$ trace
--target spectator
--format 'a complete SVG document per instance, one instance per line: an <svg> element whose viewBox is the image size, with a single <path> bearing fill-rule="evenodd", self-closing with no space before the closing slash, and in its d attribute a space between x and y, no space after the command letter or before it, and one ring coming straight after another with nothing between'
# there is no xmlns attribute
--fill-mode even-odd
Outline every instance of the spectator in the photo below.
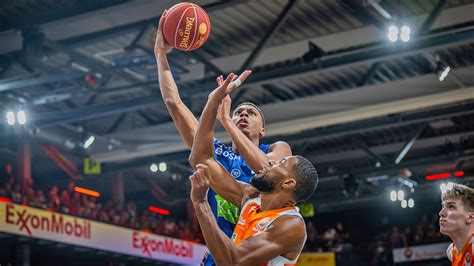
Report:
<svg viewBox="0 0 474 266"><path fill-rule="evenodd" d="M68 191L64 190L63 190L61 194L59 207L59 211L63 212L64 213L69 214L70 212L70 208L71 202L70 197Z"/></svg>
<svg viewBox="0 0 474 266"><path fill-rule="evenodd" d="M71 195L73 195L69 205L70 210L70 214L74 215L78 215L79 210L80 206L80 194L76 192L75 192Z"/></svg>
<svg viewBox="0 0 474 266"><path fill-rule="evenodd" d="M392 228L392 230L390 236L390 245L393 247L400 247L401 243L401 238L402 238L400 233L398 227L394 225Z"/></svg>
<svg viewBox="0 0 474 266"><path fill-rule="evenodd" d="M14 187L13 191L11 193L11 198L14 203L20 204L22 203L21 186L19 184L15 184Z"/></svg>
<svg viewBox="0 0 474 266"><path fill-rule="evenodd" d="M347 242L349 240L350 236L349 232L345 231L344 228L343 224L340 222L336 224L336 231L340 238L343 242Z"/></svg>
<svg viewBox="0 0 474 266"><path fill-rule="evenodd" d="M74 190L74 189L76 186L75 182L74 181L70 181L67 186L67 191L69 194L71 198L73 194L74 196L74 193L76 193Z"/></svg>
<svg viewBox="0 0 474 266"><path fill-rule="evenodd" d="M5 171L7 180L14 180L15 178L15 176L13 174L13 168L12 164L9 163L5 165Z"/></svg>
<svg viewBox="0 0 474 266"><path fill-rule="evenodd" d="M36 190L35 197L31 205L35 207L40 208L46 209L48 206L47 201L42 190Z"/></svg>
<svg viewBox="0 0 474 266"><path fill-rule="evenodd" d="M53 185L49 193L49 207L54 211L58 210L60 203L60 199L58 195L58 187Z"/></svg>
<svg viewBox="0 0 474 266"><path fill-rule="evenodd" d="M23 196L23 204L27 205L31 205L31 204L33 201L35 197L35 193L33 189L30 186L26 191L26 195Z"/></svg>
<svg viewBox="0 0 474 266"><path fill-rule="evenodd" d="M137 217L136 206L133 202L128 202L127 205L127 211L130 217Z"/></svg>

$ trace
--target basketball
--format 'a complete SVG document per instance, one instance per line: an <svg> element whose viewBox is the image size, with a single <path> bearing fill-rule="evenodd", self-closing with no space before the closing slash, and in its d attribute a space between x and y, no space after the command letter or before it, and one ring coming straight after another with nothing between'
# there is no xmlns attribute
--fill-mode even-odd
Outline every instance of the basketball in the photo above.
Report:
<svg viewBox="0 0 474 266"><path fill-rule="evenodd" d="M183 51L191 51L199 48L206 42L209 36L211 27L209 18L206 12L199 6L195 4L186 2L175 5L169 9L163 24L163 33L167 42L177 49Z"/></svg>

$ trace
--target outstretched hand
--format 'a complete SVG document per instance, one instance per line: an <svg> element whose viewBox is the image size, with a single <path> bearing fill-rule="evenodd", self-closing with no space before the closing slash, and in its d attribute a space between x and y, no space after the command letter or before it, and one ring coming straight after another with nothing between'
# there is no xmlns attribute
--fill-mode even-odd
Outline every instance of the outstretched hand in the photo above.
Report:
<svg viewBox="0 0 474 266"><path fill-rule="evenodd" d="M252 74L252 71L250 70L245 70L241 75L237 77L235 74L231 82L228 87L229 92L228 94L232 93L237 88L243 83L244 83L247 78ZM216 78L217 85L220 86L224 83L225 80L224 80L222 75L221 75Z"/></svg>
<svg viewBox="0 0 474 266"><path fill-rule="evenodd" d="M228 95L235 91L251 74L253 72L250 70L245 70L241 75L237 77L238 76L233 73L229 74L225 80L224 80L222 76L217 77L217 82L219 86L209 95L210 98L216 96L218 97L219 102L223 99Z"/></svg>
<svg viewBox="0 0 474 266"><path fill-rule="evenodd" d="M154 48L154 53L156 57L160 54L165 54L169 52L173 47L165 40L163 33L163 27L164 21L167 15L168 10L165 10L161 16L160 19L159 24L157 28L156 37Z"/></svg>
<svg viewBox="0 0 474 266"><path fill-rule="evenodd" d="M210 176L210 172L208 166L201 164L196 165L196 170L189 178L191 182L191 188L190 197L193 203L205 202L207 199L207 195L210 184L209 178Z"/></svg>

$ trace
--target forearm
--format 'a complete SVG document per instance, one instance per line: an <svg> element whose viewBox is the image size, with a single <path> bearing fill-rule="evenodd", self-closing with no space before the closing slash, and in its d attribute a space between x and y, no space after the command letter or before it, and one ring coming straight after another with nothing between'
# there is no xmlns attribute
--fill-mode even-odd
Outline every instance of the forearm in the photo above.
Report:
<svg viewBox="0 0 474 266"><path fill-rule="evenodd" d="M199 224L207 246L211 253L217 265L234 265L237 259L237 253L236 248L232 241L226 236L222 230L220 230L214 217L210 206L206 200L202 202L196 203L194 201L194 206Z"/></svg>
<svg viewBox="0 0 474 266"><path fill-rule="evenodd" d="M189 161L192 167L199 163L202 163L209 158L211 158L213 155L214 128L216 119L219 102L211 95L201 115L196 132L193 143L190 156Z"/></svg>
<svg viewBox="0 0 474 266"><path fill-rule="evenodd" d="M263 169L265 165L268 165L269 161L267 154L260 150L258 146L256 145L229 119L222 123L227 133L231 138L233 143L236 147L238 151L243 157L244 160L255 173Z"/></svg>
<svg viewBox="0 0 474 266"><path fill-rule="evenodd" d="M197 126L197 120L194 115L183 103L179 95L178 89L173 77L165 54L159 54L156 56L160 91L164 102L176 126L178 131L186 145L190 148L192 147L194 136Z"/></svg>
<svg viewBox="0 0 474 266"><path fill-rule="evenodd" d="M167 103L176 104L181 102L180 95L179 97L178 89L171 72L166 55L167 54L161 53L156 56L157 64L157 68L159 80L160 89L163 99Z"/></svg>

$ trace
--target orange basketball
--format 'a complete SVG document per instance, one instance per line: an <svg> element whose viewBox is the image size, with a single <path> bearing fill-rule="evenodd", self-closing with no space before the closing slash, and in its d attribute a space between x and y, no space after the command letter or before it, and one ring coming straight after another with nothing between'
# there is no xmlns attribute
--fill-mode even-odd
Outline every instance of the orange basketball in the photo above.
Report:
<svg viewBox="0 0 474 266"><path fill-rule="evenodd" d="M195 4L186 2L175 5L169 9L163 25L163 33L167 42L177 49L183 51L191 51L200 47L205 43L209 36L211 27L209 18L206 12L199 6Z"/></svg>

